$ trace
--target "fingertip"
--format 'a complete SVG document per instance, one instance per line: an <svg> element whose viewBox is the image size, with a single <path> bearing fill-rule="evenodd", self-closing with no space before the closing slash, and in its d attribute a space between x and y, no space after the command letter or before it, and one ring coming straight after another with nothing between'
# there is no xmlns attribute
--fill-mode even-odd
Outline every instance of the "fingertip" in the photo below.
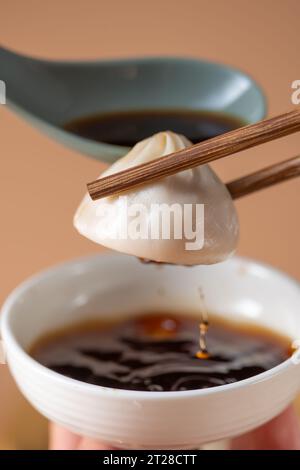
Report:
<svg viewBox="0 0 300 470"><path fill-rule="evenodd" d="M250 432L236 438L231 441L231 450L300 450L300 425L299 418L291 405L281 414L262 426Z"/></svg>
<svg viewBox="0 0 300 470"><path fill-rule="evenodd" d="M113 450L115 449L106 444L90 438L84 437L83 437L80 442L78 446L78 450Z"/></svg>
<svg viewBox="0 0 300 470"><path fill-rule="evenodd" d="M49 450L75 450L78 445L80 441L80 436L77 435L67 430L61 426L50 422L49 425Z"/></svg>

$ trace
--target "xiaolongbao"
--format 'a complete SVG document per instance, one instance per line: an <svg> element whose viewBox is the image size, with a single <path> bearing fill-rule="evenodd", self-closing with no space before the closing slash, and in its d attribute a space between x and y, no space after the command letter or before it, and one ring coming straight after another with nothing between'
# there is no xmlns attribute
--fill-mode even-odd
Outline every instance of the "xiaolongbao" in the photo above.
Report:
<svg viewBox="0 0 300 470"><path fill-rule="evenodd" d="M208 165L202 165L133 189L124 193L94 201L86 194L74 217L74 225L80 233L94 242L121 252L158 262L187 265L210 264L222 261L232 255L236 248L239 229L237 214L231 197L226 187ZM159 133L136 144L127 155L116 162L103 173L100 178L172 153L191 145L185 137L169 131Z"/></svg>

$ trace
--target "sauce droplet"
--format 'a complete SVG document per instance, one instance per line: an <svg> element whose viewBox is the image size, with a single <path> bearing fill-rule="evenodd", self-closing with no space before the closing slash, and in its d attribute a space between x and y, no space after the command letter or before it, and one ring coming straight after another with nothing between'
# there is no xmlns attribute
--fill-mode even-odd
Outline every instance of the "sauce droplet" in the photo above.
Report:
<svg viewBox="0 0 300 470"><path fill-rule="evenodd" d="M208 318L208 314L205 305L203 292L201 288L199 288L199 292L201 304L201 320L199 326L199 350L196 354L196 357L200 359L208 359L209 357L206 340L207 333L209 326Z"/></svg>

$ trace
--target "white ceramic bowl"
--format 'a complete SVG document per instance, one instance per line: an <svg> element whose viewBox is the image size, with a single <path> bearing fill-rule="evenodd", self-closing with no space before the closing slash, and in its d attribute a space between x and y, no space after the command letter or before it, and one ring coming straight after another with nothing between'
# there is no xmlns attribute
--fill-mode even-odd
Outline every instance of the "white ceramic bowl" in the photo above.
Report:
<svg viewBox="0 0 300 470"><path fill-rule="evenodd" d="M209 310L233 320L251 322L269 327L288 335L293 339L300 339L300 287L294 280L271 268L252 261L236 258L215 266L190 268L169 266L144 265L134 258L120 255L102 255L77 260L55 267L28 280L14 291L3 306L2 333L9 366L16 381L24 395L43 415L77 433L93 437L117 447L140 449L194 448L204 443L240 434L260 425L278 414L292 401L300 387L300 365L293 358L266 372L238 383L201 390L174 392L145 392L117 390L83 383L67 378L44 367L31 358L25 351L41 334L90 317L120 316L148 310L167 309L191 312L199 311L198 286L203 288Z"/></svg>

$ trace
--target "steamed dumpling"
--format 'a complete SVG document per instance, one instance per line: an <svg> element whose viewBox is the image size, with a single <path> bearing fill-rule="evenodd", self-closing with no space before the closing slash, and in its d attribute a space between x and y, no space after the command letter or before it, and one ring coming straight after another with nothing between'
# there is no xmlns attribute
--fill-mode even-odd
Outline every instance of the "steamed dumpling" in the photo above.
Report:
<svg viewBox="0 0 300 470"><path fill-rule="evenodd" d="M239 229L237 214L230 195L226 187L208 165L203 165L133 189L128 192L94 201L86 194L74 217L74 224L79 233L97 243L121 252L158 262L188 265L217 263L224 260L233 254L237 245ZM100 178L172 153L192 144L185 137L169 131L159 133L136 144L128 154L116 162L103 173ZM162 226L158 208L170 208L177 213L170 218L169 227L164 224L165 232L162 236ZM137 208L131 212L127 208Z"/></svg>

